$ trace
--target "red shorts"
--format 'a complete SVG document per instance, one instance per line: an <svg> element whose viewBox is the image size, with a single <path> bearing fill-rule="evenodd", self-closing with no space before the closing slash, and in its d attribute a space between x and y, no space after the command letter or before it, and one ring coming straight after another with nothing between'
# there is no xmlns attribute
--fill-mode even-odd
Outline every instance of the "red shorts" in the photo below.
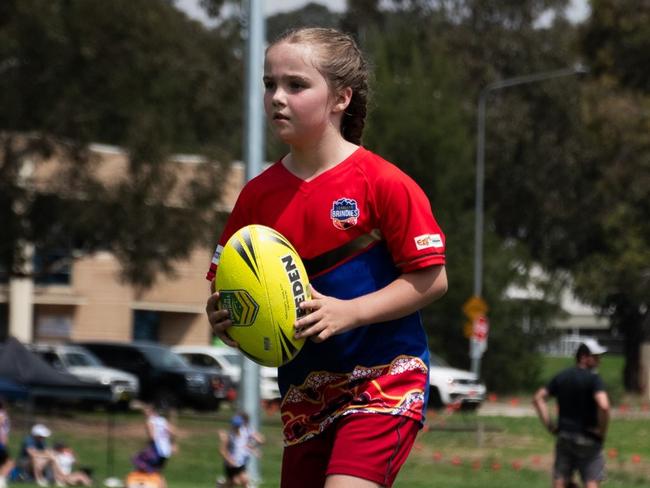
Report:
<svg viewBox="0 0 650 488"><path fill-rule="evenodd" d="M285 447L283 455L281 483L281 488L323 488L327 476L336 474L347 475L372 481L384 487L391 487L401 467L406 460L414 443L420 424L412 419L399 416L360 413L343 416L323 433L304 442Z"/></svg>

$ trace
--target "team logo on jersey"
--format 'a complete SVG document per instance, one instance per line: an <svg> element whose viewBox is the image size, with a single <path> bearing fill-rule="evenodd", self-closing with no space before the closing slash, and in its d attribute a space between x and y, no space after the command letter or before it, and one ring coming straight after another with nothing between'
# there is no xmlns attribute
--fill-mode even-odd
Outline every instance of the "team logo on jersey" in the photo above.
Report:
<svg viewBox="0 0 650 488"><path fill-rule="evenodd" d="M443 248L443 243L442 238L440 234L424 234L414 238L417 250L420 250L428 248Z"/></svg>
<svg viewBox="0 0 650 488"><path fill-rule="evenodd" d="M348 198L341 198L333 202L332 208L330 212L330 216L333 224L337 229L346 230L358 223L359 211L356 200Z"/></svg>

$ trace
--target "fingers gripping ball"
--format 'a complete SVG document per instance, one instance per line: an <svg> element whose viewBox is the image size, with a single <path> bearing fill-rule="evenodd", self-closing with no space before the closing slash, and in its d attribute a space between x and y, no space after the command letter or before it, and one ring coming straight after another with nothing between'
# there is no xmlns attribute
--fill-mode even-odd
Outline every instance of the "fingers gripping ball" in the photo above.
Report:
<svg viewBox="0 0 650 488"><path fill-rule="evenodd" d="M304 343L304 339L294 340L294 325L298 317L305 314L299 307L299 303L309 298L308 277L300 256L286 238L271 228L259 225L249 225L239 230L228 240L221 254L213 287L220 292L219 307L228 310L233 324L226 332L233 340L237 341L242 352L259 364L276 367L287 363L297 355Z"/></svg>

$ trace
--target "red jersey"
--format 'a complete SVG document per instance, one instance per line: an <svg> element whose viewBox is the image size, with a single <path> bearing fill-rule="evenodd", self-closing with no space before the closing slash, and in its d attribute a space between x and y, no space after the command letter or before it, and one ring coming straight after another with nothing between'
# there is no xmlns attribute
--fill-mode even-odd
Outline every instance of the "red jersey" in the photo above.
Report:
<svg viewBox="0 0 650 488"><path fill-rule="evenodd" d="M277 162L247 184L242 191L219 241L207 278L214 278L221 248L235 231L246 225L259 224L274 228L292 243L302 258L314 288L323 294L343 299L352 299L385 287L401 274L444 263L445 238L433 216L428 198L417 184L397 167L364 148L359 148L344 161L309 181L298 178ZM422 421L428 393L428 345L418 312L396 320L357 328L317 344L308 340L300 353L290 362L279 369L279 384L283 396L282 411L285 439L288 444L303 441L321 432L339 416L355 412L368 412L407 416Z"/></svg>

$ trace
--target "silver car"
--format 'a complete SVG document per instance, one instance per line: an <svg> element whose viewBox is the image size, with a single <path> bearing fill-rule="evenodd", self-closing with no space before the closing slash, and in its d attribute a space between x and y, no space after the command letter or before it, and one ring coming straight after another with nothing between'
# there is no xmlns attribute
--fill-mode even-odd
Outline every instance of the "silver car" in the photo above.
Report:
<svg viewBox="0 0 650 488"><path fill-rule="evenodd" d="M105 366L95 355L88 350L80 346L63 344L32 344L27 346L30 350L38 355L56 369L69 373L83 381L98 383L110 386L112 394L112 403L126 407L131 400L137 398L139 390L139 382L137 377L127 372Z"/></svg>

